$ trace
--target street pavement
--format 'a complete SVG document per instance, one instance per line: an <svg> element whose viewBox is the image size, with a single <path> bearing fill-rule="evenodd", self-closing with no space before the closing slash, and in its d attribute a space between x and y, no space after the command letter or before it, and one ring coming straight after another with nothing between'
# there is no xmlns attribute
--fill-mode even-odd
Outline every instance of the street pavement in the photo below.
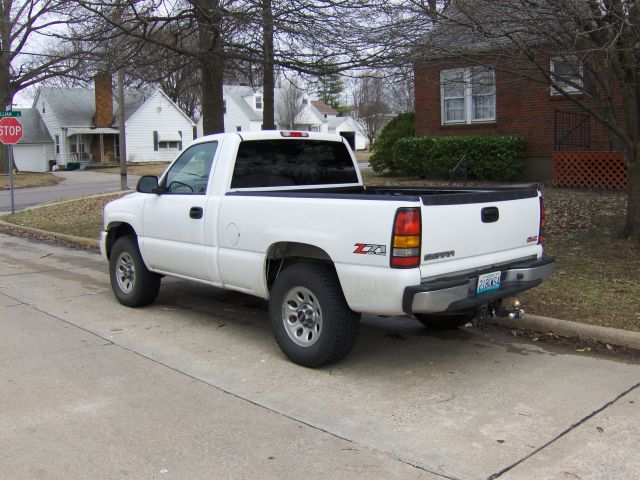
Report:
<svg viewBox="0 0 640 480"><path fill-rule="evenodd" d="M19 211L29 207L44 203L116 191L120 191L120 176L116 174L105 173L88 170L77 170L73 171L66 171L54 172L55 175L65 179L58 184L53 186L18 189L14 190L15 211ZM11 211L10 190L0 190L0 213ZM128 188L134 188L139 178L138 176L128 176Z"/></svg>
<svg viewBox="0 0 640 480"><path fill-rule="evenodd" d="M0 234L0 478L27 479L159 478L164 479L313 479L317 478L356 479L639 479L640 475L640 369L637 361L600 356L556 346L534 344L510 335L468 328L446 333L429 332L412 319L365 317L354 352L341 363L315 371L297 366L284 359L271 336L264 301L181 280L165 278L157 303L143 309L131 309L118 305L110 289L106 263L97 255Z"/></svg>

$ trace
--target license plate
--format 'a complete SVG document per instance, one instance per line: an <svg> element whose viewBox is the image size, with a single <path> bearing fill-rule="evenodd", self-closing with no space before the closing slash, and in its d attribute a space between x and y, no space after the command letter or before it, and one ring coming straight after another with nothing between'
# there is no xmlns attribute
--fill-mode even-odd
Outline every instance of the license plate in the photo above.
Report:
<svg viewBox="0 0 640 480"><path fill-rule="evenodd" d="M481 275L478 278L477 291L476 291L478 295L488 293L497 290L499 290L500 286L501 272L497 271Z"/></svg>

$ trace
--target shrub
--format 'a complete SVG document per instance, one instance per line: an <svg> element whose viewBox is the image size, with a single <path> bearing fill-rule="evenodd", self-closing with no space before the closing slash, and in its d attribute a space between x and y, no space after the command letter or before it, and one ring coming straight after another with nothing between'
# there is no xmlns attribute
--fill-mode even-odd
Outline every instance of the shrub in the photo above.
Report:
<svg viewBox="0 0 640 480"><path fill-rule="evenodd" d="M460 136L438 137L430 136L399 139L392 148L392 163L401 175L415 176L448 177L451 170L466 151L467 156L466 161L469 177L480 180L501 181L512 180L522 173L527 164L525 159L526 143L522 137L512 136L486 135L484 136Z"/></svg>
<svg viewBox="0 0 640 480"><path fill-rule="evenodd" d="M375 172L392 171L396 171L393 161L392 151L393 147L400 138L415 137L415 115L412 111L400 114L391 120L384 128L372 146L373 154L369 161L372 167Z"/></svg>

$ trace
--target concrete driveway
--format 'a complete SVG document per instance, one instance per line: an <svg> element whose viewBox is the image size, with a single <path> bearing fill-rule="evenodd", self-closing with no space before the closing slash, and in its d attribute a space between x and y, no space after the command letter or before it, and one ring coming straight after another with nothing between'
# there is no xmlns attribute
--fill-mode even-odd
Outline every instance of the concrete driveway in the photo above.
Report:
<svg viewBox="0 0 640 480"><path fill-rule="evenodd" d="M136 311L117 304L110 290L106 266L97 255L0 235L0 462L3 477L12 479L57 478L278 479L282 478L451 479L630 479L640 477L640 369L637 363L530 343L508 335L468 329L443 334L431 333L407 318L365 318L355 350L345 361L326 369L309 370L285 361L270 334L264 303L250 297L165 277L157 304Z"/></svg>
<svg viewBox="0 0 640 480"><path fill-rule="evenodd" d="M54 186L19 189L14 190L14 199L16 212L28 207L44 203L97 194L120 191L120 176L116 174L105 173L88 170L77 170L75 171L68 171L54 172L55 175L65 179L60 183ZM0 213L11 211L10 190L0 190ZM139 177L128 175L128 188L135 188Z"/></svg>

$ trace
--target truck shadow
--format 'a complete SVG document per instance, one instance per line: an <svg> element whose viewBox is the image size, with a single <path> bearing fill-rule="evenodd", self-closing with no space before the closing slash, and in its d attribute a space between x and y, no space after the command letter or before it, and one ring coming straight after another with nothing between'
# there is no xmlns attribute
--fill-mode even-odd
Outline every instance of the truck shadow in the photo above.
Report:
<svg viewBox="0 0 640 480"><path fill-rule="evenodd" d="M429 330L411 317L381 317L370 315L363 315L358 339L351 354L338 366L353 364L387 365L391 368L404 368L440 360L453 356L468 361L476 361L495 348L519 355L538 355L563 353L561 349L543 345L533 345L525 340L492 331L488 332L474 327L464 327L448 331ZM171 279L164 279L157 303L160 307L182 309L201 314L196 317L208 328L232 327L240 330L246 342L253 342L257 348L271 350L280 355L272 335L267 312L267 302L253 296L187 281Z"/></svg>

